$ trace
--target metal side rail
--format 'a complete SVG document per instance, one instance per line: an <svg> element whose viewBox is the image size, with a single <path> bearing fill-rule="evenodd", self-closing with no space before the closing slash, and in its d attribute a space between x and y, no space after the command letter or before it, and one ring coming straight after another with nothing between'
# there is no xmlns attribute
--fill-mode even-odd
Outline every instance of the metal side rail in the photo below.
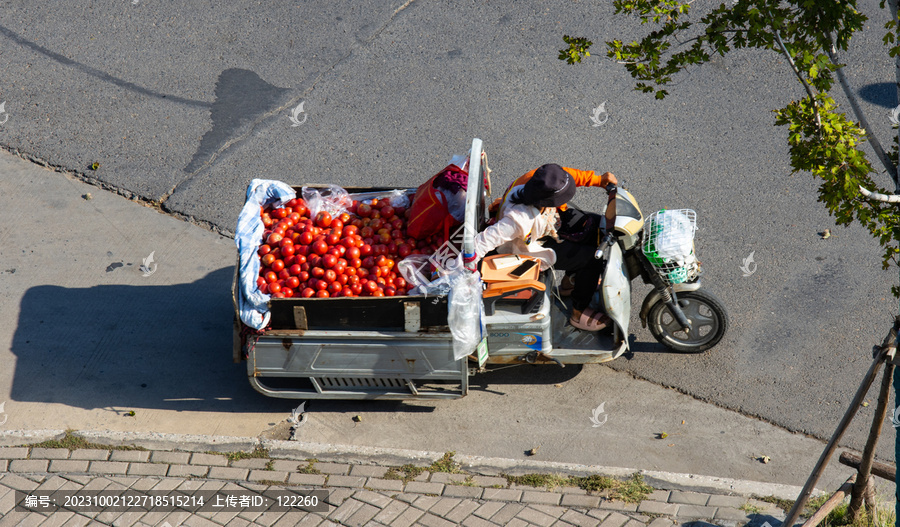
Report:
<svg viewBox="0 0 900 527"><path fill-rule="evenodd" d="M402 332L309 330L301 336L263 336L259 338L247 361L250 384L259 392L272 397L295 399L442 399L464 397L468 390L468 359L454 360L451 333L412 333Z"/></svg>

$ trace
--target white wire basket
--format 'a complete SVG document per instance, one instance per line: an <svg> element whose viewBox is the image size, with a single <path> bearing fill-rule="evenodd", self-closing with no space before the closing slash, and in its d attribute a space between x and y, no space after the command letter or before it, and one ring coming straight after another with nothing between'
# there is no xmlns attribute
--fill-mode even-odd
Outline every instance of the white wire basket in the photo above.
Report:
<svg viewBox="0 0 900 527"><path fill-rule="evenodd" d="M650 214L645 220L642 250L644 254L666 283L675 284L692 281L700 275L700 267L696 257L693 240L696 229L696 212L689 209L664 210Z"/></svg>

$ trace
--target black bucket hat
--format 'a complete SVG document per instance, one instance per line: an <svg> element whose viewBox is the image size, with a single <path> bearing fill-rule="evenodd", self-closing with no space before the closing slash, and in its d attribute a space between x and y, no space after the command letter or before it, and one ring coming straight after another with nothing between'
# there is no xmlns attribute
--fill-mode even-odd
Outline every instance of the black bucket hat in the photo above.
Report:
<svg viewBox="0 0 900 527"><path fill-rule="evenodd" d="M570 201L575 196L576 186L574 179L560 166L556 164L546 164L537 169L531 179L527 181L519 193L518 202L532 205L539 208L548 207L558 207Z"/></svg>

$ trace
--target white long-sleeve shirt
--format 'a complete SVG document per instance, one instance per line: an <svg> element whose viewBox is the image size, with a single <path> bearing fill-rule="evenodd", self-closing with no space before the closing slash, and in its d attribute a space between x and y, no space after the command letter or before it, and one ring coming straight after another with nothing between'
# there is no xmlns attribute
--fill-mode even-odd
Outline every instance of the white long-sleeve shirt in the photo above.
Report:
<svg viewBox="0 0 900 527"><path fill-rule="evenodd" d="M556 255L553 250L542 246L537 240L554 232L555 228L556 209L550 208L545 212L531 205L513 204L508 199L515 194L517 189L513 188L507 195L507 200L501 205L499 221L476 235L474 243L476 253L480 259L493 249L497 249L499 254L516 254L536 257L541 260L541 270L546 270L556 262Z"/></svg>

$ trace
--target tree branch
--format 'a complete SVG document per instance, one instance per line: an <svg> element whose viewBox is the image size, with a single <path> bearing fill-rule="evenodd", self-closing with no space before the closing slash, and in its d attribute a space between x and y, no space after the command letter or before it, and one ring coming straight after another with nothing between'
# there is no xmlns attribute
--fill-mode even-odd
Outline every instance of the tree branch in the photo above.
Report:
<svg viewBox="0 0 900 527"><path fill-rule="evenodd" d="M791 67L798 79L803 85L815 109L815 115L818 132L821 133L822 124L819 112L819 106L810 86L802 76L781 38L778 30L773 25L773 33L783 53L789 62Z"/></svg>
<svg viewBox="0 0 900 527"><path fill-rule="evenodd" d="M859 188L861 193L867 198L887 203L900 203L900 195L889 195L870 191L861 186Z"/></svg>

